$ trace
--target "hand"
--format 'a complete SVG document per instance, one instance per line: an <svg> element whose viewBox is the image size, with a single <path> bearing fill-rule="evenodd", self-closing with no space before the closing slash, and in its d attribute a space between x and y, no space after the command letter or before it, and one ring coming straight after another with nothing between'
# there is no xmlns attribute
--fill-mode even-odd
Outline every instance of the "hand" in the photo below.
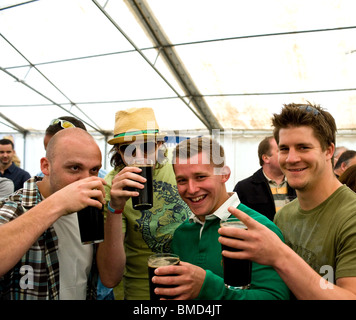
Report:
<svg viewBox="0 0 356 320"><path fill-rule="evenodd" d="M88 206L92 206L101 209L103 204L105 204L105 195L104 184L106 184L105 180L96 176L92 176L84 179L79 180L69 184L51 195L48 199L50 198L55 201L58 208L63 208L65 214L76 212Z"/></svg>
<svg viewBox="0 0 356 320"><path fill-rule="evenodd" d="M142 170L137 167L131 167L127 166L118 173L114 178L112 182L112 185L110 193L110 198L111 196L110 202L113 208L118 209L123 209L125 205L127 200L131 197L136 197L140 194L136 191L131 190L134 188L143 189L144 187L143 183L147 180L139 174Z"/></svg>
<svg viewBox="0 0 356 320"><path fill-rule="evenodd" d="M166 266L160 267L155 270L155 275L152 279L152 282L156 284L173 285L178 286L173 288L163 288L159 287L155 289L155 293L159 295L172 296L172 300L184 300L193 299L198 296L202 286L205 278L206 272L205 270L197 266L181 261L179 265L171 266Z"/></svg>
<svg viewBox="0 0 356 320"><path fill-rule="evenodd" d="M247 230L228 227L223 227L218 230L219 234L223 237L219 237L219 241L220 243L230 247L242 250L243 251L235 252L225 250L221 253L228 258L241 259L246 259L251 260L260 264L274 266L278 258L279 253L281 252L285 245L275 233L249 216L245 213L233 207L229 207L229 212L244 223L247 227Z"/></svg>

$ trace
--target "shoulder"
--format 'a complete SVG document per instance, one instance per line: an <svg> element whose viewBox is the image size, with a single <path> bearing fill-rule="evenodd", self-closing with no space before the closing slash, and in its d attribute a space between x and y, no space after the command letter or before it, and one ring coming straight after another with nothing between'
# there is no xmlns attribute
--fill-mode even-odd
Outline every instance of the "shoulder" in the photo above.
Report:
<svg viewBox="0 0 356 320"><path fill-rule="evenodd" d="M23 193L22 194L23 189L20 189L15 193L9 196L9 198L5 199L0 202L0 225L8 222L13 220L19 216L24 212L22 205Z"/></svg>
<svg viewBox="0 0 356 320"><path fill-rule="evenodd" d="M260 182L264 180L265 180L265 178L262 171L262 168L261 168L258 170L252 175L238 182L238 184L244 185L245 184L249 184L255 182Z"/></svg>
<svg viewBox="0 0 356 320"><path fill-rule="evenodd" d="M179 235L186 234L186 232L196 227L196 223L192 222L189 218L187 218L177 227L174 233L174 235L175 237Z"/></svg>
<svg viewBox="0 0 356 320"><path fill-rule="evenodd" d="M17 166L13 163L12 162L11 169L14 171L12 172L17 172L15 173L20 174L27 178L28 178L32 176L25 170Z"/></svg>

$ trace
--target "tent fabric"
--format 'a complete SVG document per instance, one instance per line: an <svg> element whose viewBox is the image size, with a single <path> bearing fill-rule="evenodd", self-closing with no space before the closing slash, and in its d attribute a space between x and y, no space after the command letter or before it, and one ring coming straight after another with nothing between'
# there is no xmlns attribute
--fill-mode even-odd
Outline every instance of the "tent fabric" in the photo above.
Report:
<svg viewBox="0 0 356 320"><path fill-rule="evenodd" d="M270 117L273 112L278 112L284 103L309 101L320 104L334 114L339 128L347 129L354 128L356 120L353 108L355 103L356 31L353 14L356 4L352 1L317 0L313 1L254 0L246 2L231 0L216 1L204 0L189 1L185 0L108 1L70 0L28 1L4 0L0 5L0 85L3 90L0 99L0 113L27 131L43 131L52 118L66 114L72 114L84 120L91 130L105 134L113 132L115 111L129 107L144 106L154 107L159 122L164 129L176 130L205 129L204 118L191 101L201 98L220 126L225 129L270 129ZM147 29L134 11L141 6L149 10L151 20L155 20L198 91L199 96L189 96L162 56L165 48L155 47ZM0 123L0 132L12 129ZM9 124L3 117L0 122Z"/></svg>
<svg viewBox="0 0 356 320"><path fill-rule="evenodd" d="M103 153L104 167L110 170L107 140L112 136L116 111L133 107L150 107L154 109L160 128L170 134L172 145L182 136L211 133L220 138L231 135L225 146L231 164L236 169L231 183L252 173L259 165L255 155L258 142L271 133L271 116L286 103L304 103L308 101L319 104L334 115L339 131L340 143L354 149L356 115L354 108L356 101L356 25L354 17L356 2L347 0L269 0L242 1L238 0L51 0L2 0L0 6L0 136L13 133L17 151L24 167L32 174L38 172L38 160L44 153L42 141L44 131L53 118L70 115L80 118L98 141ZM251 154L251 162L239 157L240 152Z"/></svg>

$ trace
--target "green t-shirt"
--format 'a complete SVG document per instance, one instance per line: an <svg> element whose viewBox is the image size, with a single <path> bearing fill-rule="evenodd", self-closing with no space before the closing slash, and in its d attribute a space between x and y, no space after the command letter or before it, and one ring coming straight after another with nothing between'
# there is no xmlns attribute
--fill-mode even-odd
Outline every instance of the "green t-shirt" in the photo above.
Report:
<svg viewBox="0 0 356 320"><path fill-rule="evenodd" d="M224 285L221 249L221 245L218 239L220 235L217 230L220 228L220 220L217 216L214 220L205 220L203 230L201 225L190 220L186 221L175 231L172 244L172 251L180 256L181 260L201 267L206 270L206 276L201 290L197 299L202 300L260 300L289 299L289 290L278 274L272 267L261 265L256 263L252 263L252 273L250 289L246 290L234 289L229 289ZM274 223L264 216L240 203L237 208L247 214L254 219L272 230L283 240L282 232L274 225Z"/></svg>
<svg viewBox="0 0 356 320"><path fill-rule="evenodd" d="M180 198L177 188L174 172L171 164L167 162L163 167L154 170L153 175L153 208L141 211L133 209L131 199L128 200L125 206L123 214L123 230L125 234L125 238L126 266L124 276L124 295L126 300L144 300L149 299L149 292L147 258L153 253L164 252L170 252L170 246L174 231L182 222L188 218L191 213L189 208L184 201ZM112 170L105 178L107 184L105 188L107 203L110 199L110 191L113 179L120 170ZM104 209L106 214L107 205Z"/></svg>
<svg viewBox="0 0 356 320"><path fill-rule="evenodd" d="M335 191L330 197L314 209L307 211L301 209L297 199L284 207L276 214L274 222L281 230L284 236L286 244L289 246L307 262L315 271L328 280L335 283L336 279L344 277L356 277L356 194L346 186L342 186ZM334 277L330 279L331 273L332 269Z"/></svg>

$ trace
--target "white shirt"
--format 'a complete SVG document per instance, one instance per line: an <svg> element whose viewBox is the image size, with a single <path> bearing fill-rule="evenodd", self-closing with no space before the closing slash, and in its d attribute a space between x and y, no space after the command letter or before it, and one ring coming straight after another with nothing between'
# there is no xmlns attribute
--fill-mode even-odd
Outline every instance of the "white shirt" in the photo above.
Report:
<svg viewBox="0 0 356 320"><path fill-rule="evenodd" d="M236 193L234 192L230 192L232 193L227 193L231 196L213 213L205 216L205 220L210 220L217 219L224 220L228 218L231 214L227 209L231 206L236 208L240 203L240 201ZM204 227L204 222L200 220L199 219L193 212L192 214L189 218L189 221L201 224L200 234L200 238Z"/></svg>
<svg viewBox="0 0 356 320"><path fill-rule="evenodd" d="M60 284L60 300L86 300L87 280L92 266L93 252L93 246L89 244L82 246L78 223L77 213L73 213L62 217L56 221L53 225L58 237L58 251Z"/></svg>

